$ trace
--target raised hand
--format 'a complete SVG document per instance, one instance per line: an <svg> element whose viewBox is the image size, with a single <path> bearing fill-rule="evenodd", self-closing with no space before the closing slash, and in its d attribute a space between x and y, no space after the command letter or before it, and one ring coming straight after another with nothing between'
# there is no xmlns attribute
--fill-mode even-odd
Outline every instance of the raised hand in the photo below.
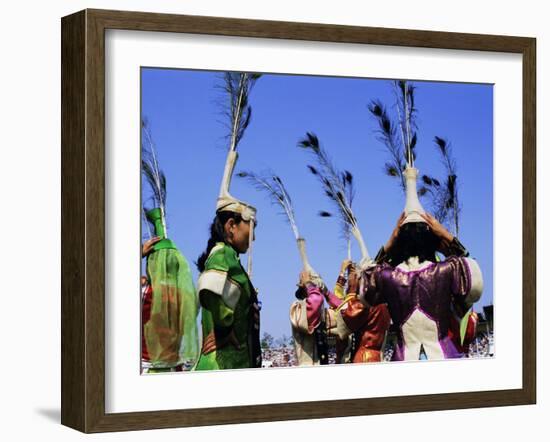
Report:
<svg viewBox="0 0 550 442"><path fill-rule="evenodd" d="M390 236L390 237L384 247L384 250L387 252L392 248L398 236L400 228L401 228L406 217L406 216L405 212L402 212L399 217L395 226Z"/></svg>
<svg viewBox="0 0 550 442"><path fill-rule="evenodd" d="M436 218L426 212L425 214L421 214L421 216L426 222L435 236L441 240L449 243L453 241L453 236Z"/></svg>
<svg viewBox="0 0 550 442"><path fill-rule="evenodd" d="M353 265L353 263L351 260L347 259L346 259L342 261L342 262L340 270L340 275L345 275L346 273L349 269L349 267Z"/></svg>
<svg viewBox="0 0 550 442"><path fill-rule="evenodd" d="M146 257L149 253L150 254L153 249L153 246L161 240L161 238L157 236L148 240L143 244L142 249L142 257Z"/></svg>
<svg viewBox="0 0 550 442"><path fill-rule="evenodd" d="M309 283L311 282L311 275L309 271L305 270L300 273L299 286L304 287Z"/></svg>

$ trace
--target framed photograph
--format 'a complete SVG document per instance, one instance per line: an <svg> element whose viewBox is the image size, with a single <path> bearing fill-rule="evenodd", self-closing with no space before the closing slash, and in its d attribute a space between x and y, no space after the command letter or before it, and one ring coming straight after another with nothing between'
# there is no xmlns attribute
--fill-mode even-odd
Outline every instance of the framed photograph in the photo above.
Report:
<svg viewBox="0 0 550 442"><path fill-rule="evenodd" d="M532 38L98 10L87 10L62 18L62 423L85 433L530 404L536 402L536 105L536 41Z"/></svg>

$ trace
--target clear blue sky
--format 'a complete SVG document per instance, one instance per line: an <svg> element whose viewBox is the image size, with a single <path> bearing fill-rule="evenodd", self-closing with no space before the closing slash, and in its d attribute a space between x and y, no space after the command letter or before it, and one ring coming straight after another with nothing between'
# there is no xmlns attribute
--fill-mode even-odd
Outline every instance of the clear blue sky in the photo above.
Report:
<svg viewBox="0 0 550 442"><path fill-rule="evenodd" d="M251 93L252 120L239 146L239 159L236 170L252 170L256 172L271 168L282 178L293 200L300 232L306 239L310 262L330 288L334 283L342 260L346 255L346 246L341 237L336 219L318 217L319 210L331 209L317 182L305 167L311 162L310 156L296 144L309 131L316 134L338 168L350 170L354 175L357 190L354 209L371 257L387 239L404 204L403 195L395 180L385 175L382 167L389 157L375 134L376 124L366 108L370 100L379 99L389 106L395 103L390 81L386 80L284 75L262 75ZM211 72L142 68L142 116L148 118L163 170L167 176L168 198L167 205L169 234L192 266L195 282L198 276L194 262L206 246L227 152L226 133L220 112L220 73ZM418 113L417 167L421 174L443 177L444 172L433 142L434 136L444 137L452 143L458 168L459 194L462 206L460 239L481 266L485 282L484 295L475 310L493 302L493 87L488 85L429 82L415 82ZM278 336L291 334L288 312L292 302L301 265L291 229L264 195L252 188L247 181L234 177L231 189L233 195L257 207L259 224L253 249L253 279L263 305L261 331ZM358 247L353 247L353 258L359 259ZM143 185L145 196L150 190Z"/></svg>

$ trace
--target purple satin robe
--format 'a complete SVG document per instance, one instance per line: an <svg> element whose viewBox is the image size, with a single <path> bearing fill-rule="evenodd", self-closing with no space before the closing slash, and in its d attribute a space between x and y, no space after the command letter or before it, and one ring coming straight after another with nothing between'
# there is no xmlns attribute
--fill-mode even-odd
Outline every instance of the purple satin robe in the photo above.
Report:
<svg viewBox="0 0 550 442"><path fill-rule="evenodd" d="M448 334L452 297L467 298L472 288L472 272L468 258L450 257L444 261L435 263L427 262L417 270L407 270L387 264L382 264L365 271L362 282L362 293L368 303L374 305L387 302L392 321L398 328L397 347L393 355L393 360L418 360L422 347L430 359L441 359L462 357L462 353L456 348Z"/></svg>

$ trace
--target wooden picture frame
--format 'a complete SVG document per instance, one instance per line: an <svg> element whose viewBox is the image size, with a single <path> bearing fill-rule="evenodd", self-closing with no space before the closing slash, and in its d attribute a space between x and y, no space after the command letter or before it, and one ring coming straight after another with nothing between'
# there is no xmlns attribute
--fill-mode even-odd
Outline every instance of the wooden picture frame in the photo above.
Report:
<svg viewBox="0 0 550 442"><path fill-rule="evenodd" d="M61 419L63 424L84 432L99 432L332 417L531 404L536 402L536 74L536 41L532 38L332 25L98 10L86 10L62 18L62 404ZM521 54L523 70L523 201L523 292L522 353L523 385L520 389L328 401L108 414L105 410L105 145L105 35L106 29L150 31L345 43L497 52Z"/></svg>

